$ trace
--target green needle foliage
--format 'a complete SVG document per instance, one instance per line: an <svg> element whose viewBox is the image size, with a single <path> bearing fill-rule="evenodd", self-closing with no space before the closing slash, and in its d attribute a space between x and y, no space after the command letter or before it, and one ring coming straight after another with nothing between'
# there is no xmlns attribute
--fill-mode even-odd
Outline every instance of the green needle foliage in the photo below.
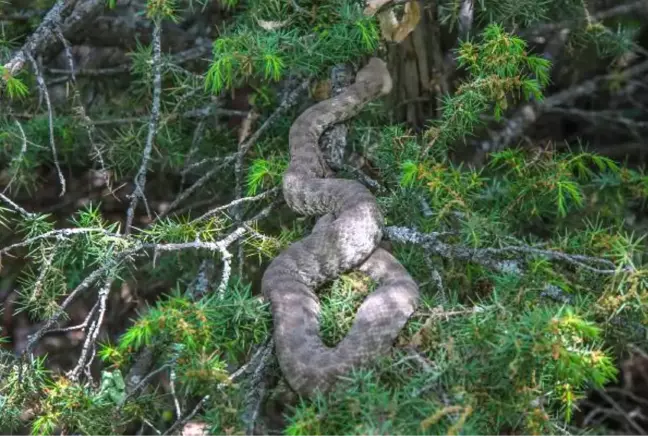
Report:
<svg viewBox="0 0 648 436"><path fill-rule="evenodd" d="M549 80L549 62L541 57L526 54L526 42L521 39L505 33L502 27L492 23L485 28L478 43L468 42L461 43L457 58L459 66L466 69L470 75L469 79L458 87L454 95L445 97L443 116L427 131L431 146L438 150L448 146L451 142L464 135L470 134L479 123L479 116L493 107L495 119L499 120L509 104L510 99L521 95L527 100L533 98L537 100L542 98L541 89L546 86Z"/></svg>
<svg viewBox="0 0 648 436"><path fill-rule="evenodd" d="M246 12L240 15L241 19L224 30L224 34L215 42L213 52L214 60L206 78L206 86L216 93L235 87L245 81L278 81L289 73L295 75L318 75L328 67L356 59L360 56L370 54L377 48L380 36L376 23L362 14L362 4L340 0L313 3L318 13L308 16L303 12L310 7L305 4L296 12L294 3L277 0L257 0L246 5Z"/></svg>

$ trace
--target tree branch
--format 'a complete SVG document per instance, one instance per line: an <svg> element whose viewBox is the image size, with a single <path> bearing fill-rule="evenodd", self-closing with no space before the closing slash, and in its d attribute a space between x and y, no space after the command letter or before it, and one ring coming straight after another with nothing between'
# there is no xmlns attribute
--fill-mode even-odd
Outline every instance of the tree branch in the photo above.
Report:
<svg viewBox="0 0 648 436"><path fill-rule="evenodd" d="M553 107L565 104L577 98L594 93L603 84L612 81L625 80L648 72L648 60L619 72L615 72L599 76L576 85L552 95L541 101L522 105L510 119L506 122L505 126L488 140L480 142L477 146L484 152L493 152L506 148L543 114Z"/></svg>
<svg viewBox="0 0 648 436"><path fill-rule="evenodd" d="M104 7L106 0L58 0L45 16L38 28L28 37L26 42L16 54L4 66L10 75L15 75L23 68L29 56L38 57L59 49L62 43L57 36L55 28L60 27L63 34L67 37L74 34L85 24L96 17Z"/></svg>
<svg viewBox="0 0 648 436"><path fill-rule="evenodd" d="M143 154L140 168L135 178L135 188L132 194L131 202L127 212L126 223L124 234L130 233L138 200L141 198L145 199L145 195L144 191L146 183L146 177L149 162L154 140L156 135L160 114L162 62L161 55L161 38L162 26L156 19L153 34L153 73L154 77L153 90L153 100L146 144Z"/></svg>

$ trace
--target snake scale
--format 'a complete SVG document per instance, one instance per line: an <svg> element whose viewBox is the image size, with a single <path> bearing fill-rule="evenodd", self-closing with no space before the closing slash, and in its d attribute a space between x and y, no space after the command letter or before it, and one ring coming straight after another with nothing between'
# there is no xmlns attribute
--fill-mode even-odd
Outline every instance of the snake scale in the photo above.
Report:
<svg viewBox="0 0 648 436"><path fill-rule="evenodd" d="M262 292L271 305L274 327L275 350L282 373L293 390L304 396L312 396L316 391L327 392L340 376L389 352L400 331L416 308L419 298L418 286L402 265L388 252L378 246L382 238L383 215L373 194L358 181L335 178L319 147L319 138L329 126L353 117L369 102L392 91L392 81L384 61L373 57L356 75L354 83L335 96L309 107L292 124L289 135L290 161L283 178L283 195L290 208L300 215L320 217L310 234L287 247L268 266L262 278ZM352 269L360 270L377 282L377 287L363 302L347 335L333 348L325 346L320 336L319 318L320 306L316 291L319 286Z"/></svg>

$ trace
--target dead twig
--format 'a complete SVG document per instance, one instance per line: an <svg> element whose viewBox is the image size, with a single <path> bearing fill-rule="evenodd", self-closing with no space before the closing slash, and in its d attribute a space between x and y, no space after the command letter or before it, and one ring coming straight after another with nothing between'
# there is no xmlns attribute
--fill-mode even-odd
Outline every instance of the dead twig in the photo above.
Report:
<svg viewBox="0 0 648 436"><path fill-rule="evenodd" d="M157 19L154 24L153 37L153 100L146 143L143 153L140 167L135 179L135 188L132 194L131 201L127 214L124 234L128 235L130 233L134 217L136 207L140 198L145 200L145 194L146 176L154 140L157 133L157 129L160 116L162 70L161 39L162 27L160 22Z"/></svg>

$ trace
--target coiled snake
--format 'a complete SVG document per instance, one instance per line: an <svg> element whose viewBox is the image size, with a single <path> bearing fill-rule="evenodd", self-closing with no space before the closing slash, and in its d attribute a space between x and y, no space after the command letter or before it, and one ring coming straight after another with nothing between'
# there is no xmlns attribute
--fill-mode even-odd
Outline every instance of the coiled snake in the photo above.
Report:
<svg viewBox="0 0 648 436"><path fill-rule="evenodd" d="M283 193L288 206L301 215L321 216L310 235L292 244L275 258L267 268L262 279L262 290L272 309L276 352L280 367L289 385L299 394L309 396L317 390L324 392L330 389L340 376L388 352L418 303L419 294L417 285L402 265L388 252L377 246L382 238L383 216L373 194L358 181L332 178L333 173L326 163L317 141L328 126L350 118L359 112L366 103L390 92L392 83L386 64L378 58L373 58L357 73L355 82L336 96L312 106L302 113L292 125L289 134L290 162L283 179ZM334 348L326 347L319 335L319 300L315 292L318 287L352 269L358 269L379 283L376 289L365 299L347 336Z"/></svg>

